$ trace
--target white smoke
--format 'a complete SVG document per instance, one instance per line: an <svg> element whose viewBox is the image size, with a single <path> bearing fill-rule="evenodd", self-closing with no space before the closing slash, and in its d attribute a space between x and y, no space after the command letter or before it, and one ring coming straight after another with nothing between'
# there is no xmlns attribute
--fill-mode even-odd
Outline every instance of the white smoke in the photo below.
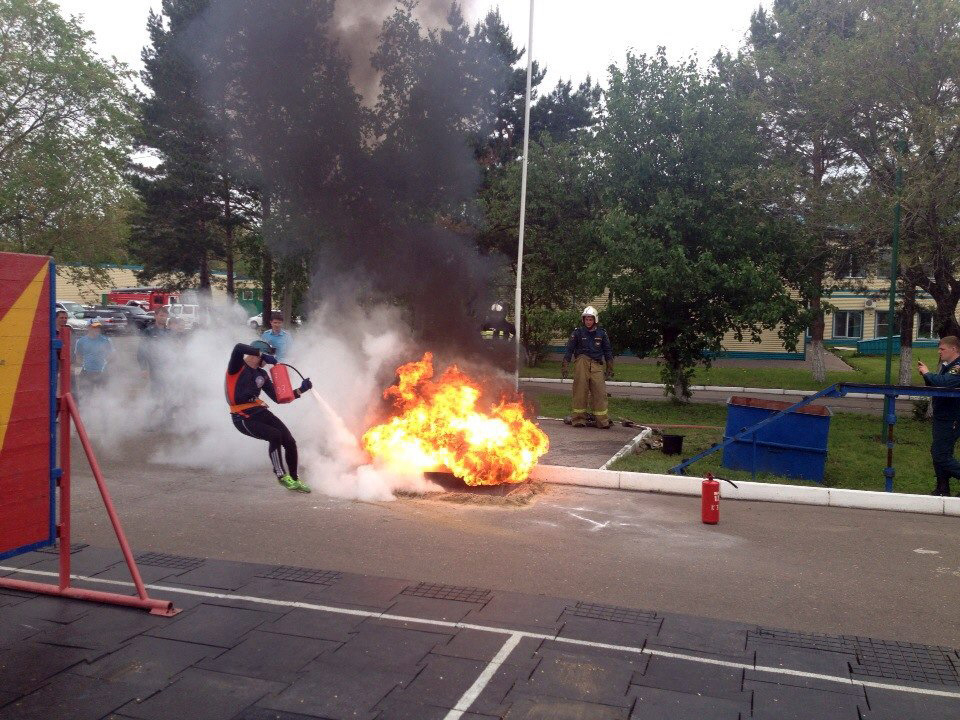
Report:
<svg viewBox="0 0 960 720"><path fill-rule="evenodd" d="M139 336L114 338L115 349L104 386L80 396L80 413L98 452L124 461L193 468L197 470L262 475L266 483L273 477L266 442L242 435L232 424L224 395L225 370L232 348L238 342L250 343L259 336L247 326L247 315L237 306L212 306L209 325L156 341L144 340ZM286 327L293 335L292 351L286 361L312 380L315 391L289 404L273 405L272 410L288 427L298 442L300 478L316 491L337 497L379 501L393 499L395 491L427 492L441 489L420 475L401 475L370 464L358 441L380 402L384 383L392 381L394 367L415 358L407 331L394 307L378 307L367 310L358 308L347 317L342 311L328 314L321 308L312 314L313 320L300 327ZM142 342L160 357L161 383L153 388L137 363L136 352ZM300 377L289 371L295 388Z"/></svg>

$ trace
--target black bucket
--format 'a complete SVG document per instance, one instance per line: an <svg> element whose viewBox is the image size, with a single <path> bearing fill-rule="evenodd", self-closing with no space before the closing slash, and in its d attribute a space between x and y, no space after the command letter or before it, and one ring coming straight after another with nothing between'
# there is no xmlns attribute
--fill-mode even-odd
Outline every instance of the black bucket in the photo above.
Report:
<svg viewBox="0 0 960 720"><path fill-rule="evenodd" d="M666 455L678 455L682 453L682 448L684 435L664 434L662 436L662 453Z"/></svg>

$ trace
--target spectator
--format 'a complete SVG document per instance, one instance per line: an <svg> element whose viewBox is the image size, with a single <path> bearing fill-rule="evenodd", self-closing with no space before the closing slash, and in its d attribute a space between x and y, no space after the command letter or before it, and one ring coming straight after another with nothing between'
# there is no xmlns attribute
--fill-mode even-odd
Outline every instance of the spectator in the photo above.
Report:
<svg viewBox="0 0 960 720"><path fill-rule="evenodd" d="M137 360L140 367L142 377L149 380L151 387L151 392L158 397L162 392L162 374L163 362L161 357L163 340L167 337L169 330L168 326L169 312L166 307L162 306L155 310L155 323L144 329L137 353Z"/></svg>
<svg viewBox="0 0 960 720"><path fill-rule="evenodd" d="M78 388L81 398L92 394L95 388L102 386L106 378L106 371L110 357L114 351L113 344L103 333L102 324L99 319L94 319L90 324L87 330L87 334L79 339L76 344L75 351L76 365L80 367L78 382Z"/></svg>
<svg viewBox="0 0 960 720"><path fill-rule="evenodd" d="M290 356L290 352L292 345L292 335L283 329L284 315L280 312L273 312L270 321L271 329L264 332L260 339L276 349L275 357L280 361L286 361Z"/></svg>
<svg viewBox="0 0 960 720"><path fill-rule="evenodd" d="M955 445L960 436L960 398L932 397L933 415L931 453L936 480L936 485L932 494L936 496L950 496L950 477L960 478L960 462L954 456ZM950 388L960 388L960 340L955 336L946 336L939 341L938 349L940 364L936 373L931 373L923 362L918 362L918 368L926 386Z"/></svg>
<svg viewBox="0 0 960 720"><path fill-rule="evenodd" d="M596 419L596 427L606 429L610 428L605 380L613 377L613 360L611 344L606 331L598 325L598 316L595 308L588 306L582 311L582 324L572 332L567 344L561 368L562 377L566 378L570 359L574 360L573 405L571 420L574 427L585 427L588 407Z"/></svg>

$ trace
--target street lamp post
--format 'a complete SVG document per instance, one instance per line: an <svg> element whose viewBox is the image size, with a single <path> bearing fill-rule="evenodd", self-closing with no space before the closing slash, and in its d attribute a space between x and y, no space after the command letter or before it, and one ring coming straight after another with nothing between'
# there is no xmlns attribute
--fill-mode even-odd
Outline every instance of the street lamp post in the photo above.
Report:
<svg viewBox="0 0 960 720"><path fill-rule="evenodd" d="M521 359L521 286L524 244L528 160L529 150L530 116L532 77L532 56L534 12L534 0L530 0L529 27L527 50L527 64L523 146L520 209L518 249L514 311L515 321L515 389L519 391Z"/></svg>

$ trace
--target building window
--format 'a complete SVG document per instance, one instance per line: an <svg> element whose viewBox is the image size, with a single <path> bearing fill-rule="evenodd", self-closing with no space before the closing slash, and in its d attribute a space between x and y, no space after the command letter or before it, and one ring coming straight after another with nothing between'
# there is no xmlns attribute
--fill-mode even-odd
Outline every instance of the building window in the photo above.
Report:
<svg viewBox="0 0 960 720"><path fill-rule="evenodd" d="M875 337L880 338L886 338L892 332L887 322L889 311L884 311L878 310L876 313L876 332ZM898 335L900 327L900 317L899 313L895 313L892 331L893 335Z"/></svg>
<svg viewBox="0 0 960 720"><path fill-rule="evenodd" d="M833 338L854 338L858 339L862 338L863 318L863 311L835 311L833 314Z"/></svg>
<svg viewBox="0 0 960 720"><path fill-rule="evenodd" d="M241 291L241 299L246 301L250 301L254 299L254 295L253 290L246 289Z"/></svg>
<svg viewBox="0 0 960 720"><path fill-rule="evenodd" d="M865 265L860 258L851 252L844 255L839 262L837 268L837 278L858 279L866 277L866 272Z"/></svg>
<svg viewBox="0 0 960 720"><path fill-rule="evenodd" d="M917 334L917 339L938 339L938 335L934 329L934 320L933 313L928 311L921 311L918 313Z"/></svg>

